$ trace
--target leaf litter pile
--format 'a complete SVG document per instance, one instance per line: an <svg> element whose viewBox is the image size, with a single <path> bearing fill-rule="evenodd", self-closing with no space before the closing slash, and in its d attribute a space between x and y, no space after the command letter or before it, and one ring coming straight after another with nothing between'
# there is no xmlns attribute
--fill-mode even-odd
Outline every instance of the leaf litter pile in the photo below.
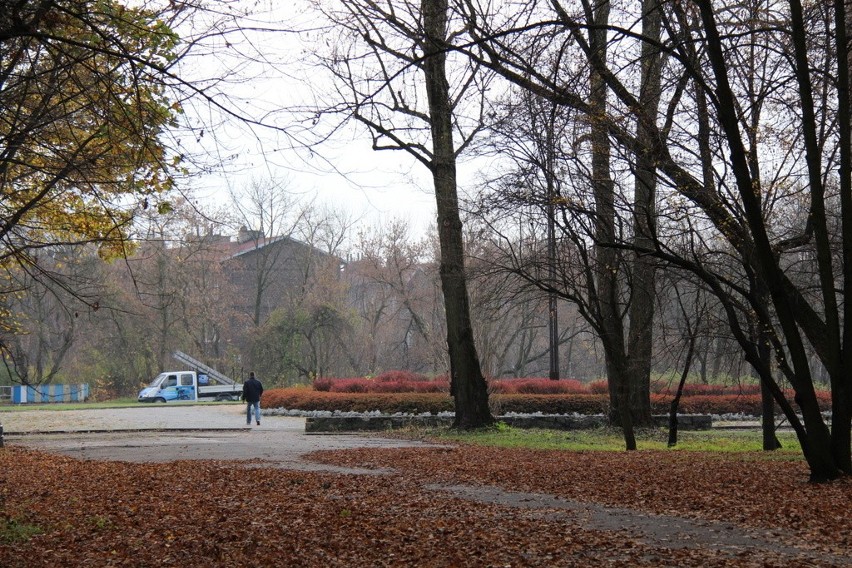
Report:
<svg viewBox="0 0 852 568"><path fill-rule="evenodd" d="M85 461L16 446L0 447L0 567L64 566L472 566L852 566L852 479L819 485L808 484L806 466L798 461L768 461L755 455L647 451L626 453L542 451L454 445L445 447L364 449L316 452L308 457L319 463L380 470L374 475L275 469L259 461L183 461L161 464ZM675 533L665 530L675 521Z"/></svg>

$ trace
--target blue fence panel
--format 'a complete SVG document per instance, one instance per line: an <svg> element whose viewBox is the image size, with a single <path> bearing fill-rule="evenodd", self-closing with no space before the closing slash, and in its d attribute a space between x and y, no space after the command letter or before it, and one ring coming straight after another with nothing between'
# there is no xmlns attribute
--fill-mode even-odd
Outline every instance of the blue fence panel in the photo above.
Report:
<svg viewBox="0 0 852 568"><path fill-rule="evenodd" d="M15 404L38 403L65 402L81 402L86 400L89 395L89 384L76 384L68 385L58 384L56 385L40 385L36 386L28 385L19 385L11 387L11 401Z"/></svg>

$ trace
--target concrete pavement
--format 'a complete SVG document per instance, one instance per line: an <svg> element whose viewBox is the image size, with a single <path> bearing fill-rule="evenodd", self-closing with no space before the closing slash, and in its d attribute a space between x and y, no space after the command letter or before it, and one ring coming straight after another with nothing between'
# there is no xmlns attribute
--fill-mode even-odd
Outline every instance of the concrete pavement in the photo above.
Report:
<svg viewBox="0 0 852 568"><path fill-rule="evenodd" d="M263 415L261 426L245 426L245 406L229 404L194 406L176 404L156 405L141 404L137 407L106 409L64 410L37 409L0 412L0 422L4 427L6 445L17 444L59 453L81 459L141 462L162 462L199 459L222 460L263 460L251 466L351 473L377 473L370 471L328 466L305 459L304 455L314 451L367 447L399 447L424 446L421 442L383 438L374 434L305 434L305 418Z"/></svg>

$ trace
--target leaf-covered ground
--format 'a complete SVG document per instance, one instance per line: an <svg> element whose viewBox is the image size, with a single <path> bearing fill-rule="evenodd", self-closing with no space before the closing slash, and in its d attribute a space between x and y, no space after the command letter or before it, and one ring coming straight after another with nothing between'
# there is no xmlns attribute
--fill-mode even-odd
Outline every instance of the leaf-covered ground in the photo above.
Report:
<svg viewBox="0 0 852 568"><path fill-rule="evenodd" d="M807 483L807 470L801 462L766 461L753 454L691 454L683 452L563 452L471 447L348 450L313 454L312 459L327 463L394 470L382 475L356 475L279 470L263 466L263 462L186 461L164 464L83 461L9 445L0 451L0 567L66 566L646 566L852 566L852 479L819 486ZM691 519L677 541L655 531L671 517ZM756 535L749 545L740 543L743 534ZM563 498L559 501L527 494L546 494ZM578 500L580 509L563 506Z"/></svg>

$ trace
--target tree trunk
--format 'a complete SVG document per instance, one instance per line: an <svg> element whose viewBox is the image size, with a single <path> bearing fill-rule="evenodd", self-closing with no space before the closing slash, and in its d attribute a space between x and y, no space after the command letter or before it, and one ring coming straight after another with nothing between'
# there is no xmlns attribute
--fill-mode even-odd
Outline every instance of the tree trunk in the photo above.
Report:
<svg viewBox="0 0 852 568"><path fill-rule="evenodd" d="M844 302L841 352L839 368L830 374L832 393L832 454L840 469L847 474L852 474L852 388L852 376L849 365L852 354L852 304L849 300L852 283L852 191L852 113L850 97L850 66L849 28L852 23L852 7L844 0L835 0L834 4L838 66L838 114L840 157L839 179L841 211L842 251Z"/></svg>
<svg viewBox="0 0 852 568"><path fill-rule="evenodd" d="M802 325L797 318L799 311L772 247L764 220L759 181L753 178L746 160L747 153L740 134L733 93L729 82L724 51L715 21L712 3L707 0L698 0L698 4L705 30L707 50L716 81L715 93L718 99L719 122L725 134L730 153L731 167L742 203L744 218L753 241L736 243L742 247L741 253L769 294L786 348L792 373L790 378L802 416L804 431L799 433L804 455L810 468L812 481L825 481L838 477L841 471L834 456L831 434L822 417L809 368L802 332L814 334L814 330ZM810 81L804 18L799 0L791 0L791 26L801 107L803 136L812 200L811 208L822 292L825 305L826 325L821 326L827 347L824 358L830 368L832 360L839 361L837 307L832 276L829 239L827 232L821 162L816 133L815 107ZM761 361L753 360L753 366L759 366ZM847 456L851 450L847 447L843 451ZM761 377L768 381L772 377Z"/></svg>
<svg viewBox="0 0 852 568"><path fill-rule="evenodd" d="M696 332L690 334L689 342L685 358L684 367L678 385L676 393L670 405L669 422L668 447L675 447L677 443L678 433L678 424L677 413L679 404L690 369L695 351L696 337Z"/></svg>
<svg viewBox="0 0 852 568"><path fill-rule="evenodd" d="M605 120L607 101L607 86L604 78L596 69L604 66L607 46L606 31L610 9L609 0L604 0L595 7L593 16L594 25L589 34L591 50L595 59L590 74L590 106L593 110L591 119L592 171L595 200L595 281L592 292L595 296L598 312L600 337L604 347L609 388L612 421L619 423L623 430L627 450L636 450L636 445L629 402L630 390L627 359L625 350L623 323L619 309L618 294L619 252L615 247L615 223L614 186L610 170L611 149Z"/></svg>
<svg viewBox="0 0 852 568"><path fill-rule="evenodd" d="M781 445L776 436L775 427L775 406L771 391L766 383L761 380L761 403L762 411L761 416L762 438L762 447L764 451L773 451L780 448ZM758 356L768 370L771 366L771 350L768 335L765 331L763 332L757 332Z"/></svg>
<svg viewBox="0 0 852 568"><path fill-rule="evenodd" d="M650 387L655 299L656 265L652 256L640 252L634 257L632 269L632 297L629 312L628 350L630 393L629 404L634 424L651 427ZM644 147L654 146L655 121L660 100L661 60L658 48L652 42L660 39L661 17L657 0L644 0L642 8L642 35L649 40L642 44L641 55L641 83L639 100L645 119L638 122L637 139ZM654 237L656 230L656 169L649 155L638 152L636 160L634 204L634 244L637 251L655 249Z"/></svg>
<svg viewBox="0 0 852 568"><path fill-rule="evenodd" d="M773 451L781 448L781 445L776 435L775 426L775 418L774 414L775 408L774 400L769 389L765 384L761 382L761 400L762 414L761 418L762 438L762 449L765 451Z"/></svg>
<svg viewBox="0 0 852 568"><path fill-rule="evenodd" d="M460 218L457 193L455 153L452 134L452 113L446 70L445 40L448 12L447 0L422 0L424 35L424 59L423 66L430 113L433 150L432 171L437 203L437 217L440 247L440 274L447 321L447 341L449 349L451 392L455 402L455 414L454 427L467 429L486 426L495 422L489 410L487 388L475 346L471 322L464 261L462 222Z"/></svg>

